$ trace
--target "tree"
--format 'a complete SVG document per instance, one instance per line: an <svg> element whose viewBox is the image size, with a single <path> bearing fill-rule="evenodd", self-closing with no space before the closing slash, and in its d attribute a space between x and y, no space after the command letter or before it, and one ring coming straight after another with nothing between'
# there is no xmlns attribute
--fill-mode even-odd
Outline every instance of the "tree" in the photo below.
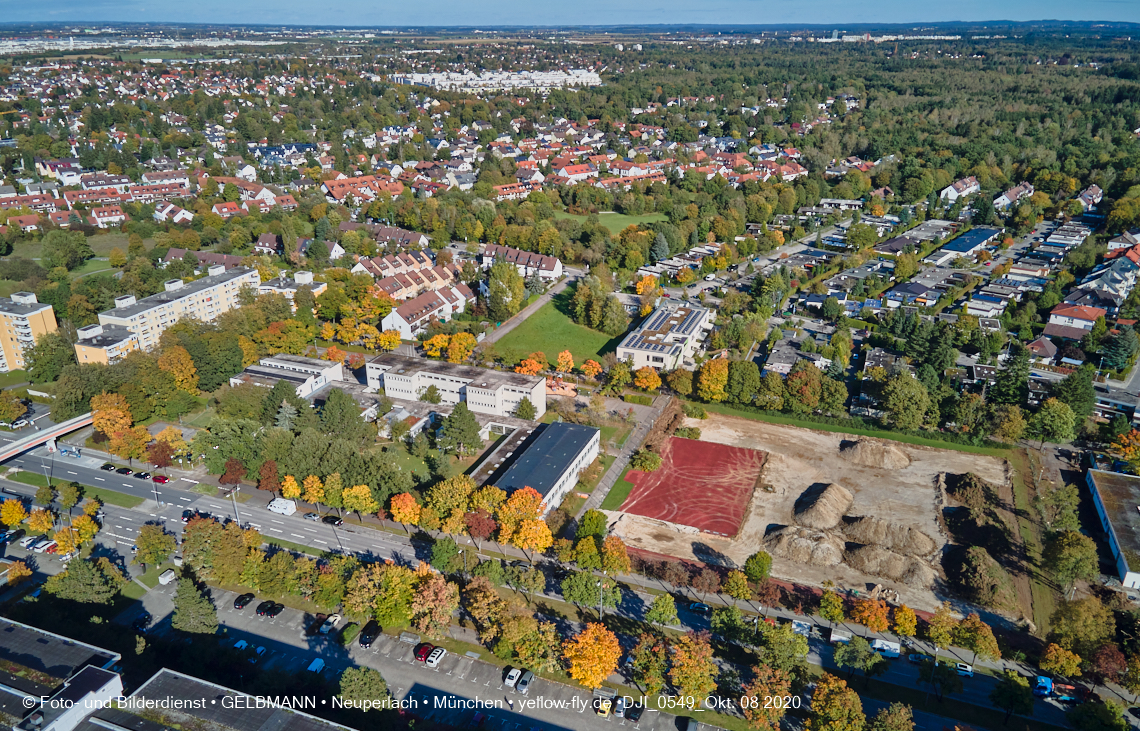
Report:
<svg viewBox="0 0 1140 731"><path fill-rule="evenodd" d="M1015 713L1022 715L1032 715L1034 703L1034 698L1029 684L1029 680L1013 670L1006 670L990 694L990 701L999 708L1007 712L1002 723L1008 723L1010 717Z"/></svg>
<svg viewBox="0 0 1140 731"><path fill-rule="evenodd" d="M848 687L845 681L829 673L824 673L818 682L812 696L811 714L804 727L810 731L863 731L866 721L858 695Z"/></svg>
<svg viewBox="0 0 1140 731"><path fill-rule="evenodd" d="M1082 661L1080 656L1054 643L1049 643L1041 655L1040 668L1044 671L1068 678L1080 677Z"/></svg>
<svg viewBox="0 0 1140 731"><path fill-rule="evenodd" d="M702 700L715 690L718 670L707 633L689 632L672 640L672 667L669 674L670 680L680 695Z"/></svg>
<svg viewBox="0 0 1140 731"><path fill-rule="evenodd" d="M885 708L881 708L871 721L869 727L869 731L912 731L914 727L913 713L911 707L903 703L895 702Z"/></svg>
<svg viewBox="0 0 1140 731"><path fill-rule="evenodd" d="M953 664L942 662L926 661L921 664L919 672L919 682L930 686L935 689L939 702L941 702L945 693L956 693L961 691L963 686L962 680Z"/></svg>
<svg viewBox="0 0 1140 731"><path fill-rule="evenodd" d="M174 608L171 625L175 629L195 634L215 634L218 627L216 608L208 596L199 590L190 578L183 577L178 580L173 602Z"/></svg>
<svg viewBox="0 0 1140 731"><path fill-rule="evenodd" d="M246 469L239 459L231 457L226 460L224 471L219 480L219 484L239 484L246 475Z"/></svg>
<svg viewBox="0 0 1140 731"><path fill-rule="evenodd" d="M1075 416L1077 422L1082 422L1091 415L1096 401L1096 394L1093 383L1095 368L1090 364L1086 364L1053 385L1053 395L1060 401L1068 405Z"/></svg>
<svg viewBox="0 0 1140 731"><path fill-rule="evenodd" d="M519 403L515 411L514 415L518 418L530 421L536 420L537 412L536 408L528 397L524 397Z"/></svg>
<svg viewBox="0 0 1140 731"><path fill-rule="evenodd" d="M9 564L7 575L7 585L13 586L32 576L33 572L24 561L16 560Z"/></svg>
<svg viewBox="0 0 1140 731"><path fill-rule="evenodd" d="M890 378L883 390L883 406L892 424L897 428L905 430L917 429L924 423L926 415L930 408L930 398L926 388L922 383L907 372L903 371Z"/></svg>
<svg viewBox="0 0 1140 731"><path fill-rule="evenodd" d="M840 668L850 668L848 678L849 680L857 669L869 677L877 665L886 661L872 649L866 639L857 635L852 637L850 641L838 645L834 652L834 661Z"/></svg>
<svg viewBox="0 0 1140 731"><path fill-rule="evenodd" d="M450 415L444 419L441 433L437 443L441 451L453 451L460 455L470 454L482 448L483 443L479 433L480 429L479 424L465 402L461 401L455 405Z"/></svg>
<svg viewBox="0 0 1140 731"><path fill-rule="evenodd" d="M319 505L324 503L325 499L325 491L323 482L315 475L309 475L302 480L303 497L304 501L314 505Z"/></svg>
<svg viewBox="0 0 1140 731"><path fill-rule="evenodd" d="M1043 553L1043 563L1053 573L1057 580L1066 590L1072 587L1077 580L1093 581L1099 574L1099 561L1095 542L1090 538L1073 530L1050 535Z"/></svg>
<svg viewBox="0 0 1140 731"><path fill-rule="evenodd" d="M1101 684L1118 682L1128 669L1128 662L1118 646L1110 642L1098 647L1091 657L1089 674L1092 679Z"/></svg>
<svg viewBox="0 0 1140 731"><path fill-rule="evenodd" d="M13 423L26 413L27 409L23 402L18 398L14 392L10 390L0 391L0 421L7 423Z"/></svg>
<svg viewBox="0 0 1140 731"><path fill-rule="evenodd" d="M608 536L602 541L601 560L601 570L612 577L622 573L631 573L631 564L625 544L619 536Z"/></svg>
<svg viewBox="0 0 1140 731"><path fill-rule="evenodd" d="M291 475L286 475L281 485L281 497L292 500L297 499L301 497L301 486L297 483L295 478Z"/></svg>
<svg viewBox="0 0 1140 731"><path fill-rule="evenodd" d="M572 572L561 583L560 589L565 600L580 606L598 607L602 609L616 607L620 599L620 591L614 581L608 577L601 578L587 571Z"/></svg>
<svg viewBox="0 0 1140 731"><path fill-rule="evenodd" d="M723 593L727 594L731 597L738 600L750 600L752 596L752 591L745 573L739 570L730 570L727 575L725 581L722 586Z"/></svg>
<svg viewBox="0 0 1140 731"><path fill-rule="evenodd" d="M689 397L693 392L694 376L694 372L681 368L679 368L668 373L666 379L670 389L683 397Z"/></svg>
<svg viewBox="0 0 1140 731"><path fill-rule="evenodd" d="M34 383L49 383L59 379L65 368L76 363L75 348L62 331L41 334L37 337L34 345L24 351L24 364L29 380Z"/></svg>
<svg viewBox="0 0 1140 731"><path fill-rule="evenodd" d="M23 522L27 517L27 513L21 501L17 499L10 498L5 500L0 505L0 521L10 528L14 528Z"/></svg>
<svg viewBox="0 0 1140 731"><path fill-rule="evenodd" d="M1000 659L1001 653L995 637L989 625L982 621L977 613L971 613L958 624L954 631L954 641L956 645L972 651L976 657L981 657L988 660L995 660Z"/></svg>
<svg viewBox="0 0 1140 731"><path fill-rule="evenodd" d="M728 361L722 358L716 358L703 363L697 373L696 382L696 393L700 399L710 402L716 402L723 401L726 397L726 388L728 380Z"/></svg>
<svg viewBox="0 0 1140 731"><path fill-rule="evenodd" d="M553 539L549 527L545 521L535 518L522 521L512 536L511 542L521 549L542 552L551 546Z"/></svg>
<svg viewBox="0 0 1140 731"><path fill-rule="evenodd" d="M276 461L272 459L267 459L262 464L258 471L258 489L271 492L275 492L281 489L281 485L278 473L278 467Z"/></svg>
<svg viewBox="0 0 1140 731"><path fill-rule="evenodd" d="M95 430L109 437L129 429L132 424L132 417L126 398L116 393L109 393L105 392L91 399L92 424Z"/></svg>
<svg viewBox="0 0 1140 731"><path fill-rule="evenodd" d="M382 675L377 671L371 668L357 667L349 667L344 670L339 680L339 697L347 702L354 703L366 712L371 709L365 701L371 701L377 704L388 697L388 687Z"/></svg>
<svg viewBox="0 0 1140 731"><path fill-rule="evenodd" d="M106 604L111 602L127 579L106 557L97 560L89 559L75 559L69 562L66 570L48 579L44 587L47 592L59 598L82 603Z"/></svg>
<svg viewBox="0 0 1140 731"><path fill-rule="evenodd" d="M430 573L419 581L411 607L415 629L432 638L441 638L445 636L450 625L452 613L459 607L459 591L456 585L447 581L439 574Z"/></svg>
<svg viewBox="0 0 1140 731"><path fill-rule="evenodd" d="M373 496L371 487L366 484L352 486L344 490L342 496L343 508L348 511L355 512L360 515L377 513L380 506Z"/></svg>
<svg viewBox="0 0 1140 731"><path fill-rule="evenodd" d="M851 619L865 626L870 630L877 633L886 632L889 626L888 615L888 607L884 601L867 598L855 600L851 615Z"/></svg>
<svg viewBox="0 0 1140 731"><path fill-rule="evenodd" d="M645 366L636 370L634 373L633 382L635 387L644 391L654 391L660 388L661 384L661 380L656 370L649 366Z"/></svg>
<svg viewBox="0 0 1140 731"><path fill-rule="evenodd" d="M772 556L765 551L758 551L747 558L742 569L748 579L757 584L767 581L770 575L772 560Z"/></svg>
<svg viewBox="0 0 1140 731"><path fill-rule="evenodd" d="M574 362L572 353L568 350L563 350L558 354L556 364L557 370L561 373L570 373L574 367Z"/></svg>
<svg viewBox="0 0 1140 731"><path fill-rule="evenodd" d="M655 597L645 615L645 621L651 624L664 625L674 625L678 623L678 617L674 599L672 595L668 594L662 594Z"/></svg>
<svg viewBox="0 0 1140 731"><path fill-rule="evenodd" d="M653 632L643 632L639 637L638 643L630 654L632 662L634 682L641 684L649 695L654 695L662 691L665 686L665 675L668 665L668 644L665 637L659 633Z"/></svg>
<svg viewBox="0 0 1140 731"><path fill-rule="evenodd" d="M759 368L754 361L730 361L729 365L726 391L728 400L735 402L748 404L752 402L761 386L761 378Z"/></svg>
<svg viewBox="0 0 1140 731"><path fill-rule="evenodd" d="M1025 406L1028 396L1029 361L1030 354L1027 348L1015 342L1009 357L1005 361L998 373L994 387L987 392L987 400L996 404L1009 404L1021 407Z"/></svg>
<svg viewBox="0 0 1140 731"><path fill-rule="evenodd" d="M844 616L843 601L832 589L826 589L821 597L819 615L831 624L844 621Z"/></svg>
<svg viewBox="0 0 1140 731"><path fill-rule="evenodd" d="M44 268L50 270L60 266L68 271L72 271L88 259L92 258L94 254L83 233L79 231L67 231L59 229L47 232L42 241L41 258Z"/></svg>
<svg viewBox="0 0 1140 731"><path fill-rule="evenodd" d="M958 622L953 616L948 602L943 602L936 611L927 624L927 638L934 644L937 649L945 649L951 645Z"/></svg>
<svg viewBox="0 0 1140 731"><path fill-rule="evenodd" d="M741 698L743 713L752 728L764 731L780 731L780 721L786 712L786 704L774 702L770 699L789 697L791 693L791 678L787 672L764 665L753 667L753 680L743 687Z"/></svg>
<svg viewBox="0 0 1140 731"><path fill-rule="evenodd" d="M140 528L136 541L136 551L133 562L144 566L157 566L167 560L176 551L177 545L175 536L166 532L162 525L147 523Z"/></svg>
<svg viewBox="0 0 1140 731"><path fill-rule="evenodd" d="M600 623L588 623L585 629L563 643L563 655L567 665L569 675L584 686L592 689L600 687L602 683L617 667L622 651L616 635Z"/></svg>
<svg viewBox="0 0 1140 731"><path fill-rule="evenodd" d="M1062 601L1052 615L1049 640L1086 658L1091 657L1095 650L1115 637L1116 625L1113 612L1094 596L1089 596L1073 601Z"/></svg>
<svg viewBox="0 0 1140 731"><path fill-rule="evenodd" d="M1068 712L1067 719L1070 725L1078 731L1125 731L1130 728L1129 722L1125 719L1122 706L1110 700L1104 703L1087 702L1080 704Z"/></svg>
<svg viewBox="0 0 1140 731"><path fill-rule="evenodd" d="M30 531L43 533L51 529L55 521L55 517L51 511L44 509L33 510L28 517L26 522Z"/></svg>
<svg viewBox="0 0 1140 731"><path fill-rule="evenodd" d="M145 426L140 425L111 435L107 450L120 457L130 460L146 458L148 444L151 440L151 436Z"/></svg>
<svg viewBox="0 0 1140 731"><path fill-rule="evenodd" d="M174 450L168 442L160 441L155 441L147 446L147 461L159 470L166 469L171 466L174 454Z"/></svg>
<svg viewBox="0 0 1140 731"><path fill-rule="evenodd" d="M1072 441L1075 436L1076 417L1069 405L1056 398L1050 398L1045 401L1030 422L1030 427L1033 434L1041 439L1041 448L1046 441L1056 443L1066 443Z"/></svg>
<svg viewBox="0 0 1140 731"><path fill-rule="evenodd" d="M603 368L597 361L588 358L582 365L581 369L583 373L587 378L594 379L602 372Z"/></svg>
<svg viewBox="0 0 1140 731"><path fill-rule="evenodd" d="M508 319L520 310L525 300L525 283L515 264L505 261L496 261L491 268L488 279L488 294L487 299L489 312L496 320L501 321Z"/></svg>
<svg viewBox="0 0 1140 731"><path fill-rule="evenodd" d="M917 629L917 618L914 610L903 604L894 609L894 630L897 636L901 638L906 637L915 637Z"/></svg>
<svg viewBox="0 0 1140 731"><path fill-rule="evenodd" d="M54 501L55 497L55 493L54 489L47 485L43 485L37 489L33 499L36 504L46 507L51 505Z"/></svg>
<svg viewBox="0 0 1140 731"><path fill-rule="evenodd" d="M499 524L499 540L503 542L510 542L513 535L523 521L538 519L542 512L543 498L537 491L530 487L525 487L519 490L515 490L498 508L497 516Z"/></svg>
<svg viewBox="0 0 1140 731"><path fill-rule="evenodd" d="M188 351L183 346L172 346L165 349L159 357L157 362L158 368L169 373L174 377L178 388L193 395L197 395L199 379L194 363Z"/></svg>
<svg viewBox="0 0 1140 731"><path fill-rule="evenodd" d="M418 525L421 509L414 496L408 493L401 493L392 497L390 501L390 512L395 520L406 525Z"/></svg>
<svg viewBox="0 0 1140 731"><path fill-rule="evenodd" d="M994 407L990 421L990 426L993 436L1006 443L1013 443L1020 439L1027 427L1021 408L1017 405L1007 404L999 404Z"/></svg>

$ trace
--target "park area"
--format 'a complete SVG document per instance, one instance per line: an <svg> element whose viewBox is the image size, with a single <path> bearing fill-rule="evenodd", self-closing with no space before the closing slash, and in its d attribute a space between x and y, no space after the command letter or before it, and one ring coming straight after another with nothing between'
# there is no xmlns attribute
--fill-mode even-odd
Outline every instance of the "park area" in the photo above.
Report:
<svg viewBox="0 0 1140 731"><path fill-rule="evenodd" d="M536 351L542 351L550 362L554 362L559 352L569 349L573 355L575 364L579 365L589 358L600 361L602 354L615 350L620 338L612 338L606 334L575 323L570 317L569 310L572 289L568 288L555 295L536 312L495 343L494 349L507 363L513 363Z"/></svg>
<svg viewBox="0 0 1140 731"><path fill-rule="evenodd" d="M945 578L940 558L950 539L941 518L947 476L972 473L994 485L1010 485L1010 466L1004 459L710 413L706 420L685 419L684 425L701 429L701 441L670 438L662 452L663 464L657 473L646 474L631 470L613 489L629 491L618 507L607 501L614 530L631 548L714 564L739 566L754 552L763 548L773 556L773 575L819 586L827 580L862 593L878 584L898 592L901 600L914 607L933 611L941 600L933 591Z"/></svg>
<svg viewBox="0 0 1140 731"><path fill-rule="evenodd" d="M637 215L630 215L613 212L601 212L597 214L599 222L612 233L616 234L633 224L641 225L668 220L664 214L656 213ZM579 214L572 214L562 211L555 211L555 219L574 219L585 222L590 216Z"/></svg>
<svg viewBox="0 0 1140 731"><path fill-rule="evenodd" d="M624 479L634 486L619 509L624 512L693 527L703 532L726 536L736 536L760 477L766 455L758 450L672 437L665 442L661 450L662 466L654 472L630 470Z"/></svg>

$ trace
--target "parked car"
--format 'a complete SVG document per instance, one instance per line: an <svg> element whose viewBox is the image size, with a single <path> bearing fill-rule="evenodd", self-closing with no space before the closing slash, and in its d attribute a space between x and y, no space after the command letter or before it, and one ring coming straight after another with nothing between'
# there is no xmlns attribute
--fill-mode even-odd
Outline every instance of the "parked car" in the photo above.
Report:
<svg viewBox="0 0 1140 731"><path fill-rule="evenodd" d="M255 597L255 595L251 593L247 593L235 598L233 606L235 610L242 610L252 602Z"/></svg>
<svg viewBox="0 0 1140 731"><path fill-rule="evenodd" d="M320 658L315 658L312 662L306 669L310 672L319 673L323 670L325 665L324 660Z"/></svg>
<svg viewBox="0 0 1140 731"><path fill-rule="evenodd" d="M711 616L711 608L706 604L698 602L694 602L689 604L689 611L702 616Z"/></svg>
<svg viewBox="0 0 1140 731"><path fill-rule="evenodd" d="M118 474L122 475L129 476L133 474L133 470L129 468L125 467L121 467L115 470Z"/></svg>
<svg viewBox="0 0 1140 731"><path fill-rule="evenodd" d="M4 537L3 541L6 543L12 543L24 537L26 533L23 529L16 529L8 532Z"/></svg>
<svg viewBox="0 0 1140 731"><path fill-rule="evenodd" d="M329 634L336 626L342 618L340 614L333 614L328 616L324 622L320 625L319 632L322 634Z"/></svg>
<svg viewBox="0 0 1140 731"><path fill-rule="evenodd" d="M42 536L26 536L20 540L18 544L21 547L26 548L30 548L30 546L39 541L42 540Z"/></svg>
<svg viewBox="0 0 1140 731"><path fill-rule="evenodd" d="M635 723L638 722L644 713L645 707L641 705L632 705L625 713L625 717L630 721Z"/></svg>
<svg viewBox="0 0 1140 731"><path fill-rule="evenodd" d="M340 526L344 523L342 519L334 515L326 515L321 519L323 523L333 526Z"/></svg>
<svg viewBox="0 0 1140 731"><path fill-rule="evenodd" d="M913 653L908 655L908 660L914 663L921 663L934 660L931 656L921 653Z"/></svg>
<svg viewBox="0 0 1140 731"><path fill-rule="evenodd" d="M47 539L41 541L33 546L32 550L36 553L44 553L50 547L58 545L54 540Z"/></svg>
<svg viewBox="0 0 1140 731"><path fill-rule="evenodd" d="M283 604L278 603L274 603L271 609L267 612L266 616L270 618L274 618L281 614L285 608Z"/></svg>
<svg viewBox="0 0 1140 731"><path fill-rule="evenodd" d="M435 648L435 646L428 643L423 643L415 649L415 659L421 662L425 662Z"/></svg>
<svg viewBox="0 0 1140 731"><path fill-rule="evenodd" d="M183 524L187 524L190 520L197 516L197 512L195 510L187 509L182 512L181 521Z"/></svg>
<svg viewBox="0 0 1140 731"><path fill-rule="evenodd" d="M239 651L248 648L248 641L244 640L240 640L234 644L234 649Z"/></svg>
<svg viewBox="0 0 1140 731"><path fill-rule="evenodd" d="M154 483L161 484L166 484L170 482L170 478L164 475L155 475L151 478Z"/></svg>
<svg viewBox="0 0 1140 731"><path fill-rule="evenodd" d="M614 715L618 718L624 718L626 710L626 702L624 696L619 695L615 698L614 707Z"/></svg>
<svg viewBox="0 0 1140 731"><path fill-rule="evenodd" d="M526 670L522 674L516 683L516 691L524 695L528 694L530 684L533 682L535 676L532 671Z"/></svg>
<svg viewBox="0 0 1140 731"><path fill-rule="evenodd" d="M522 670L518 668L509 668L504 681L504 685L508 688L514 688L522 674Z"/></svg>
<svg viewBox="0 0 1140 731"><path fill-rule="evenodd" d="M99 468L104 471L113 471L117 470L117 466L114 463L106 462Z"/></svg>
<svg viewBox="0 0 1140 731"><path fill-rule="evenodd" d="M955 667L958 675L964 677L973 677L974 671L973 666L965 663L957 663Z"/></svg>
<svg viewBox="0 0 1140 731"><path fill-rule="evenodd" d="M612 699L596 697L593 700L593 707L596 714L604 718L609 716L612 705Z"/></svg>
<svg viewBox="0 0 1140 731"><path fill-rule="evenodd" d="M380 632L379 624L374 620L370 620L363 628L359 636L359 646L362 648L369 648L378 636Z"/></svg>
<svg viewBox="0 0 1140 731"><path fill-rule="evenodd" d="M29 426L30 422L25 419L19 419L12 423L12 428L17 429L21 429Z"/></svg>
<svg viewBox="0 0 1140 731"><path fill-rule="evenodd" d="M173 582L177 579L178 575L173 569L168 569L159 576L159 584L167 585Z"/></svg>
<svg viewBox="0 0 1140 731"><path fill-rule="evenodd" d="M447 649L440 647L435 647L424 662L426 666L433 669L438 667L447 653Z"/></svg>
<svg viewBox="0 0 1140 731"><path fill-rule="evenodd" d="M266 647L260 646L255 649L252 657L250 657L249 662L252 664L256 664L261 657L266 653Z"/></svg>
<svg viewBox="0 0 1140 731"><path fill-rule="evenodd" d="M256 609L256 614L259 616L267 616L270 609L271 609L275 606L275 602L266 600L260 603Z"/></svg>
<svg viewBox="0 0 1140 731"><path fill-rule="evenodd" d="M148 472L141 472L133 474L136 479L149 479L153 476Z"/></svg>
<svg viewBox="0 0 1140 731"><path fill-rule="evenodd" d="M135 619L132 623L132 628L137 632L138 632L144 635L150 626L153 617L147 612L143 612L135 618Z"/></svg>
<svg viewBox="0 0 1140 731"><path fill-rule="evenodd" d="M316 513L312 512L308 512L303 515L304 519L312 521L320 521L320 516Z"/></svg>

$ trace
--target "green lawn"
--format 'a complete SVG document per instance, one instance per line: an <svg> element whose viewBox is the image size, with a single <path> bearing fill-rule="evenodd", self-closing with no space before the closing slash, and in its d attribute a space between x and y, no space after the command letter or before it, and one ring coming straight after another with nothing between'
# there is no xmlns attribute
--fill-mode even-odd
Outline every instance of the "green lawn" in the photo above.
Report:
<svg viewBox="0 0 1140 731"><path fill-rule="evenodd" d="M632 224L645 224L668 220L664 214L658 213L646 214L635 216L610 212L603 212L598 214L599 222L613 233L617 233ZM589 216L570 214L564 211L555 211L555 219L575 219L586 222Z"/></svg>
<svg viewBox="0 0 1140 731"><path fill-rule="evenodd" d="M83 485L83 496L98 499L104 503L126 508L134 508L143 503L142 498L101 487ZM38 487L46 485L46 479L42 474L25 471L6 477L13 481ZM65 480L56 478L53 483L58 485Z"/></svg>
<svg viewBox="0 0 1140 731"><path fill-rule="evenodd" d="M632 431L633 426L626 424L608 425L600 427L602 443L609 445L612 442L618 449L622 448Z"/></svg>
<svg viewBox="0 0 1140 731"><path fill-rule="evenodd" d="M16 384L27 382L27 375L25 370L15 370L0 374L0 388L8 388Z"/></svg>
<svg viewBox="0 0 1140 731"><path fill-rule="evenodd" d="M626 480L629 471L628 469L624 475L614 483L602 504L600 509L614 511L618 510L633 488L633 484Z"/></svg>
<svg viewBox="0 0 1140 731"><path fill-rule="evenodd" d="M495 351L508 362L516 362L532 352L542 351L552 363L562 350L569 349L573 355L575 364L580 364L589 359L600 360L603 353L615 350L620 338L611 338L605 334L574 323L569 316L570 291L564 290L495 344Z"/></svg>

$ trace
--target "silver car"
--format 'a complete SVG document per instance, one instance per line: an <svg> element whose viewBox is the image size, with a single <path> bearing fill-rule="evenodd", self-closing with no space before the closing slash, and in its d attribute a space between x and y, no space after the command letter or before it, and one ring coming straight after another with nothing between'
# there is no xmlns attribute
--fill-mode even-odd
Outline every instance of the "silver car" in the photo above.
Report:
<svg viewBox="0 0 1140 731"><path fill-rule="evenodd" d="M515 686L516 691L524 695L528 693L530 685L535 677L532 671L527 670L522 673Z"/></svg>

